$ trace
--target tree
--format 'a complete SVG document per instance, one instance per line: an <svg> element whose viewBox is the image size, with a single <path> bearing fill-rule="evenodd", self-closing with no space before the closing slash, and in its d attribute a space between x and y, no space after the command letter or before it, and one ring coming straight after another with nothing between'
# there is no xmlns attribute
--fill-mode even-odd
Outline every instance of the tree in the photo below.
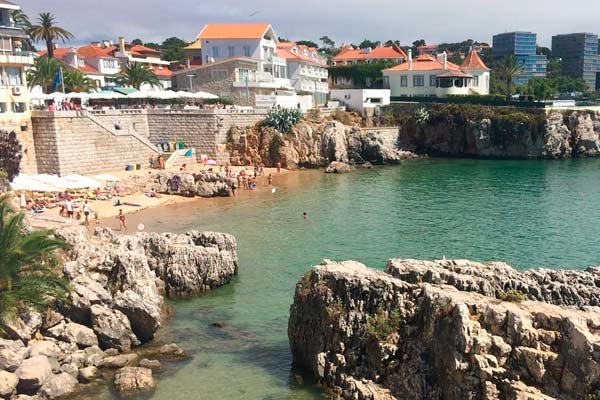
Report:
<svg viewBox="0 0 600 400"><path fill-rule="evenodd" d="M379 46L381 42L380 41L376 41L374 42L367 39L364 39L359 45L358 47L361 49L365 49L370 48L372 49L377 47Z"/></svg>
<svg viewBox="0 0 600 400"><path fill-rule="evenodd" d="M315 43L311 41L305 40L301 40L296 42L297 45L302 45L306 46L310 48L318 48L319 46Z"/></svg>
<svg viewBox="0 0 600 400"><path fill-rule="evenodd" d="M49 58L54 58L54 41L61 40L64 42L74 38L74 35L65 29L58 26L56 26L56 18L50 13L44 12L39 15L37 25L32 25L27 31L33 41L45 41Z"/></svg>
<svg viewBox="0 0 600 400"><path fill-rule="evenodd" d="M563 75L553 79L553 83L555 88L558 93L569 93L584 92L589 90L588 84L584 79L580 78L575 78Z"/></svg>
<svg viewBox="0 0 600 400"><path fill-rule="evenodd" d="M180 61L184 59L183 49L188 44L183 40L176 37L171 37L162 42L162 46L161 46L164 52L163 55L163 59L170 61Z"/></svg>
<svg viewBox="0 0 600 400"><path fill-rule="evenodd" d="M131 65L124 67L119 78L117 78L117 83L123 86L132 87L139 90L142 85L147 84L153 87L160 87L161 83L151 70L143 64L137 63L132 63Z"/></svg>
<svg viewBox="0 0 600 400"><path fill-rule="evenodd" d="M144 46L155 50L160 50L160 45L157 43L151 42L147 42L149 43L145 43Z"/></svg>
<svg viewBox="0 0 600 400"><path fill-rule="evenodd" d="M522 73L522 66L518 62L514 56L509 55L497 66L495 71L498 76L503 82L505 86L505 91L504 93L508 101L510 101L512 93L513 83L514 79Z"/></svg>
<svg viewBox="0 0 600 400"><path fill-rule="evenodd" d="M548 58L552 57L552 54L551 49L547 48L548 47L537 46L536 49L536 54L539 55L544 55Z"/></svg>
<svg viewBox="0 0 600 400"><path fill-rule="evenodd" d="M553 97L556 91L556 89L552 83L552 81L546 78L533 77L535 78L530 79L526 86L526 93L534 96L536 100L545 100L549 99Z"/></svg>
<svg viewBox="0 0 600 400"><path fill-rule="evenodd" d="M64 278L54 272L51 253L56 250L68 248L67 242L53 237L53 232L46 230L24 233L23 224L24 214L16 212L9 206L7 196L0 198L0 264L0 321L5 322L14 318L20 309L31 308L40 311L46 310L54 301L67 301L69 294L69 288Z"/></svg>
<svg viewBox="0 0 600 400"><path fill-rule="evenodd" d="M137 38L133 40L132 39L131 45L143 45L143 41L141 39Z"/></svg>
<svg viewBox="0 0 600 400"><path fill-rule="evenodd" d="M21 10L15 10L11 12L11 16L16 26L22 29L26 33L30 31L32 25L28 16ZM27 37L24 42L24 50L35 51L35 48L30 37Z"/></svg>
<svg viewBox="0 0 600 400"><path fill-rule="evenodd" d="M94 80L88 78L85 74L78 70L70 70L65 72L63 76L65 88L66 92L73 92L86 93L96 88L97 87Z"/></svg>
<svg viewBox="0 0 600 400"><path fill-rule="evenodd" d="M9 132L7 131L0 131L0 171L4 171L10 183L19 173L22 156L22 147L14 131Z"/></svg>
<svg viewBox="0 0 600 400"><path fill-rule="evenodd" d="M426 44L425 40L424 39L421 39L414 41L412 44L413 47L416 48L421 46L425 46Z"/></svg>
<svg viewBox="0 0 600 400"><path fill-rule="evenodd" d="M331 49L335 48L335 42L327 36L322 36L322 37L318 39L324 44L324 47Z"/></svg>
<svg viewBox="0 0 600 400"><path fill-rule="evenodd" d="M387 47L390 47L395 46L400 47L400 41L398 40L387 40L384 45Z"/></svg>
<svg viewBox="0 0 600 400"><path fill-rule="evenodd" d="M35 59L32 69L27 72L27 82L30 88L37 86L41 86L44 93L49 93L51 92L54 79L59 70L60 65L58 61L54 58L43 57Z"/></svg>

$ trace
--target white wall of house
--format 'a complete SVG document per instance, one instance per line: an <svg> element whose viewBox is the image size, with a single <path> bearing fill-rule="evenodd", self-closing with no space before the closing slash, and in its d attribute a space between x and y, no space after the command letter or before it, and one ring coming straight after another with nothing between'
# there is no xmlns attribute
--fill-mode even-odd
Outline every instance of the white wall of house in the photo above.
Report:
<svg viewBox="0 0 600 400"><path fill-rule="evenodd" d="M469 87L465 88L436 88L436 82L435 77L447 71L442 70L420 71L408 71L386 71L383 73L384 77L388 82L392 97L403 96L428 97L431 96L443 97L449 95L468 95L475 92L481 95L485 95L489 94L489 85L490 75L489 71L483 70L476 70L464 71L467 73L474 76Z"/></svg>
<svg viewBox="0 0 600 400"><path fill-rule="evenodd" d="M350 110L364 114L364 109L379 106L389 105L391 93L389 89L332 89L330 95L331 100L338 101Z"/></svg>
<svg viewBox="0 0 600 400"><path fill-rule="evenodd" d="M474 77L472 85L470 89L477 93L481 95L489 95L490 91L490 70L466 70L464 71Z"/></svg>

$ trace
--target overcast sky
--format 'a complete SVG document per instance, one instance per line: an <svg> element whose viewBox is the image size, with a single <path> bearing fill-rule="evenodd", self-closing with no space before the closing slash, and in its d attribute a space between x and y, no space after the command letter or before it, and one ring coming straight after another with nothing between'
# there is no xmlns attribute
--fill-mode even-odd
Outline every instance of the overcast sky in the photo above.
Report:
<svg viewBox="0 0 600 400"><path fill-rule="evenodd" d="M376 1L354 0L210 0L15 0L32 19L40 12L49 11L57 17L59 24L76 35L76 44L105 39L116 40L120 35L129 40L139 37L146 42L161 42L166 37L177 36L189 41L193 40L203 25L209 22L270 22L279 36L294 40L316 40L323 35L329 35L337 44L353 42L357 43L366 38L373 40L399 40L404 45L422 37L429 44L469 39L490 42L494 33L515 30L527 30L538 32L538 43L549 47L552 34L587 31L600 34L600 0L451 0L422 0L418 1L382 0Z"/></svg>

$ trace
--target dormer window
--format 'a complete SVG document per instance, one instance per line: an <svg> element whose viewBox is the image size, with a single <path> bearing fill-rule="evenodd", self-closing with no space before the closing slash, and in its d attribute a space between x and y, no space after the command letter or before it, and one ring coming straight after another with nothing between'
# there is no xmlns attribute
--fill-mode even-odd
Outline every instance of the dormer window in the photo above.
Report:
<svg viewBox="0 0 600 400"><path fill-rule="evenodd" d="M85 64L85 63L84 59L78 57L76 58L77 60L77 64L79 67L83 67Z"/></svg>
<svg viewBox="0 0 600 400"><path fill-rule="evenodd" d="M292 50L293 53L297 53L297 50L299 50L295 47L293 47Z"/></svg>

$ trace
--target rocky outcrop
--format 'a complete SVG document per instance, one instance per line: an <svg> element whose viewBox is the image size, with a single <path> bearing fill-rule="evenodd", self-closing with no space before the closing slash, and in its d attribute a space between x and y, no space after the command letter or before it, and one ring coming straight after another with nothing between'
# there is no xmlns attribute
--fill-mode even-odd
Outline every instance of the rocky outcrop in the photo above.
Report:
<svg viewBox="0 0 600 400"><path fill-rule="evenodd" d="M600 112L590 111L548 111L541 109L524 109L509 107L490 107L467 104L431 104L427 106L399 105L392 106L395 119L400 126L399 144L402 149L437 156L527 159L556 159L576 157L600 157Z"/></svg>
<svg viewBox="0 0 600 400"><path fill-rule="evenodd" d="M147 175L136 175L126 178L121 184L139 192L149 192L152 188L156 193L192 197L227 197L232 195L232 188L237 181L227 177L223 172L204 171L193 173L183 171L177 172L160 171Z"/></svg>
<svg viewBox="0 0 600 400"><path fill-rule="evenodd" d="M229 282L237 272L237 243L231 235L194 231L184 234L163 234L141 233L134 237L115 235L111 230L99 228L92 237L84 227L67 227L54 233L72 246L63 255L63 271L72 289L71 301L65 304L57 304L57 310L49 310L43 315L33 311L24 313L2 329L6 337L0 337L0 398L6 398L15 394L34 395L41 399L53 399L67 396L77 390L79 385L89 383L106 374L98 374L98 367L106 370L135 366L139 358L135 353L121 354L151 340L161 325L163 314L163 294L172 296L198 294ZM125 388L133 381L139 388L148 387L145 370L131 374L126 370L120 385ZM186 354L176 345L167 348L178 354L165 354L163 358L180 358Z"/></svg>
<svg viewBox="0 0 600 400"><path fill-rule="evenodd" d="M335 161L331 163L328 166L325 171L327 173L334 173L339 174L348 173L356 169L352 166L348 164L341 162Z"/></svg>
<svg viewBox="0 0 600 400"><path fill-rule="evenodd" d="M560 271L553 277L551 271L537 270L522 274L503 264L481 264L463 261L443 261L431 263L411 260L390 260L387 269L390 273L371 270L356 262L325 262L307 273L298 284L290 314L288 333L296 367L306 370L332 389L336 398L351 399L562 399L596 398L600 387L600 308L589 306L597 288L597 271ZM527 295L544 301L519 300L505 301L499 299L498 291L516 287L526 290ZM558 297L551 295L563 280L573 279L576 292ZM581 307L569 307L561 304L576 304ZM524 283L514 287L520 279Z"/></svg>
<svg viewBox="0 0 600 400"><path fill-rule="evenodd" d="M129 395L151 391L155 389L155 383L152 376L152 370L147 368L133 367L125 367L120 369L115 376L115 388L118 392Z"/></svg>

